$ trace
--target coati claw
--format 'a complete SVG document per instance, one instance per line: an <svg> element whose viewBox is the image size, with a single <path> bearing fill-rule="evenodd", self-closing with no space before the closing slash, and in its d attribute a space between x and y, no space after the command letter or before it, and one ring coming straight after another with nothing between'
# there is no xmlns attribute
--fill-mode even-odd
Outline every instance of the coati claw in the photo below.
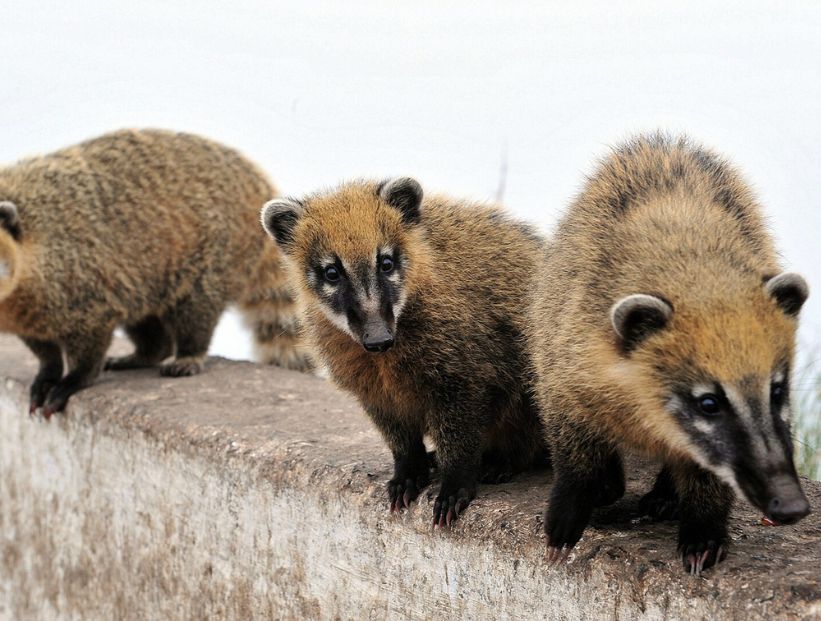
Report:
<svg viewBox="0 0 821 621"><path fill-rule="evenodd" d="M388 483L389 502L390 512L395 513L410 507L411 503L419 496L419 490L414 479L407 478L403 481L396 479L391 479Z"/></svg>
<svg viewBox="0 0 821 621"><path fill-rule="evenodd" d="M433 527L450 527L455 520L459 517L475 495L475 491L472 495L466 488L459 488L455 494L445 496L445 492L441 491L434 504L433 515Z"/></svg>
<svg viewBox="0 0 821 621"><path fill-rule="evenodd" d="M691 575L698 576L705 570L722 561L726 558L727 549L725 544L712 539L706 542L700 542L686 545L680 548L681 557L685 572Z"/></svg>

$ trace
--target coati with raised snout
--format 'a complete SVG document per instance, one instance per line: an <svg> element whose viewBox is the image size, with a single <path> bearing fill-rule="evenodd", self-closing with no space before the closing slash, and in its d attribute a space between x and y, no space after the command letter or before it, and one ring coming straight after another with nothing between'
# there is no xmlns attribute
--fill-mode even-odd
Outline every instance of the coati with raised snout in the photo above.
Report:
<svg viewBox="0 0 821 621"><path fill-rule="evenodd" d="M279 254L259 228L258 207L276 192L261 171L234 150L194 135L154 130L117 131L56 152L0 168L0 331L18 334L39 359L40 369L31 387L31 410L41 407L47 417L63 408L71 394L93 381L102 368L114 327L122 324L137 349L132 355L107 361L108 369L147 367L176 356L160 368L164 376L192 375L201 369L217 319L228 304L235 301L248 316L261 354L268 361L303 370L309 363L297 340L295 305L281 269Z"/></svg>
<svg viewBox="0 0 821 621"><path fill-rule="evenodd" d="M694 574L722 560L728 545L727 521L734 493L745 497L775 523L793 523L810 511L795 470L790 429L790 387L798 313L809 292L805 280L794 273L783 273L756 201L738 173L722 159L685 139L653 135L630 140L603 161L559 224L543 264L528 329L529 346L535 366L537 392L555 472L545 522L550 558L560 561L579 540L594 508L614 501L625 492L621 451L634 448L665 463L653 489L642 501L642 508L656 518L679 516L678 546L686 569Z"/></svg>
<svg viewBox="0 0 821 621"><path fill-rule="evenodd" d="M336 383L357 397L393 452L394 474L388 485L391 511L406 508L429 481L429 461L423 438L428 433L434 443L442 484L434 504L434 525L450 525L475 496L477 480L499 480L546 459L539 420L526 380L529 370L522 333L526 319L526 297L534 272L543 261L544 241L529 227L513 220L501 209L435 196L424 200L421 186L411 178L400 178L380 183L352 182L328 193L269 202L262 211L262 224L285 254L300 302L305 331L318 362L325 365Z"/></svg>

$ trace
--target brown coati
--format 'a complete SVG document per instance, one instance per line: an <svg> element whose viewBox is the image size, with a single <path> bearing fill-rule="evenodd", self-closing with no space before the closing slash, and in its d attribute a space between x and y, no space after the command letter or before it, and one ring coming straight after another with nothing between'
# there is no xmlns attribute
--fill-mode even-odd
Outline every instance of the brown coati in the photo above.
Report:
<svg viewBox="0 0 821 621"><path fill-rule="evenodd" d="M381 183L356 182L302 200L280 199L269 202L262 211L263 225L284 252L303 312L304 328L318 362L325 365L336 383L356 396L385 439L394 456L394 475L388 485L391 511L406 508L429 481L429 464L422 436L429 434L436 446L436 459L441 475L441 487L434 504L434 525L449 525L475 496L477 480L500 480L545 458L539 420L526 381L528 370L522 334L527 311L524 301L535 269L543 259L543 240L527 226L512 220L501 209L432 196L423 202L421 186L413 179L401 178Z"/></svg>
<svg viewBox="0 0 821 621"><path fill-rule="evenodd" d="M280 265L281 257L258 226L259 206L275 192L263 173L236 151L197 136L152 130L115 132L45 156L28 159L0 170L0 330L19 335L40 360L40 369L31 387L31 409L43 406L46 417L63 408L70 395L93 380L101 370L114 327L122 324L136 347L132 355L107 361L108 369L124 369L155 365L175 354L160 370L166 376L190 375L200 371L216 322L228 303L235 302L247 313L262 353L271 362L304 369L307 359L296 343L296 310Z"/></svg>
<svg viewBox="0 0 821 621"><path fill-rule="evenodd" d="M697 573L723 559L728 542L727 521L734 493L745 497L775 522L792 523L810 512L793 464L789 388L798 313L809 292L805 281L796 274L782 272L756 201L736 171L722 159L686 140L655 135L632 140L605 159L559 224L543 265L527 334L536 370L536 386L556 475L545 519L550 558L561 561L579 540L595 506L611 503L624 493L621 449L637 449L665 463L653 490L642 499L641 509L657 518L680 516L678 544L686 570Z"/></svg>

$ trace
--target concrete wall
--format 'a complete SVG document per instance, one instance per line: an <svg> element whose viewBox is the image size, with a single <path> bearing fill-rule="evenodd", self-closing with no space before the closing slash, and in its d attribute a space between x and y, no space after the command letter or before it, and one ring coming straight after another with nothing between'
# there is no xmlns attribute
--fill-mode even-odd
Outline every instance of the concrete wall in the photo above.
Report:
<svg viewBox="0 0 821 621"><path fill-rule="evenodd" d="M640 618L814 618L821 615L821 484L806 483L816 513L795 527L765 528L747 504L739 504L730 527L734 543L727 562L697 578L684 575L675 553L675 524L650 524L635 518L636 501L651 476L646 466L633 467L627 497L617 505L600 512L566 567L551 569L545 564L541 516L550 473L529 475L507 485L480 487L480 495L451 533L430 532L431 500L425 498L403 517L388 516L383 488L389 474L389 455L357 406L322 380L272 368L213 359L206 374L194 378L164 379L152 371L106 374L97 385L73 397L67 414L47 422L27 415L27 385L34 373L34 361L16 341L0 336L0 619L399 618L579 619Z"/></svg>

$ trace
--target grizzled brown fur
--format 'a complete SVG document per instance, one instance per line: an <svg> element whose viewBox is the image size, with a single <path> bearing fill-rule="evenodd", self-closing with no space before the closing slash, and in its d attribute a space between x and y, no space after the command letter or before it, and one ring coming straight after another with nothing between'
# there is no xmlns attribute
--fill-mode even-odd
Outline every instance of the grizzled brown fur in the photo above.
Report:
<svg viewBox="0 0 821 621"><path fill-rule="evenodd" d="M722 559L727 543L726 521L735 489L761 508L793 519L807 512L792 462L786 383L793 357L797 312L806 296L806 285L798 275L781 275L778 260L755 199L736 171L719 157L685 140L653 135L630 141L604 160L561 221L550 246L530 318L529 341L537 376L536 387L556 474L545 524L552 557L559 558L578 541L594 507L616 500L625 491L620 451L637 449L666 463L653 492L644 499L642 507L658 517L681 516L679 546L687 569L696 573Z"/></svg>
<svg viewBox="0 0 821 621"><path fill-rule="evenodd" d="M137 347L133 355L108 361L108 368L117 369L155 365L174 355L161 369L165 375L187 375L200 371L216 322L228 303L237 303L248 315L258 343L268 361L302 369L307 361L297 345L295 310L276 251L259 231L258 206L276 193L264 174L236 151L197 136L154 130L118 131L44 156L32 158L0 169L0 199L15 216L15 227L0 225L0 261L8 267L0 270L0 330L18 334L40 359L41 369L32 387L32 407L45 406L46 414L62 408L71 394L94 379L101 369L114 327L122 324ZM63 352L68 366L64 374Z"/></svg>
<svg viewBox="0 0 821 621"><path fill-rule="evenodd" d="M422 190L412 178L381 183L352 182L328 193L310 196L302 201L275 200L263 210L263 223L285 252L304 313L304 327L318 361L327 366L335 383L356 395L394 453L395 473L388 486L392 510L405 508L428 482L428 461L422 436L429 435L435 444L442 485L434 507L434 524L450 524L475 495L477 478L496 481L545 459L539 420L526 381L529 370L522 337L526 316L525 301L535 269L542 262L543 240L528 227L513 220L502 209L436 196L422 200Z"/></svg>

